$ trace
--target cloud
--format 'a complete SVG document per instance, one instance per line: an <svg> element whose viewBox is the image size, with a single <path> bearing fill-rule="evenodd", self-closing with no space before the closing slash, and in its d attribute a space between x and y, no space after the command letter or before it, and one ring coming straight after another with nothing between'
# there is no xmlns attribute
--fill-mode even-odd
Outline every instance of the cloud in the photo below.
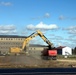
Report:
<svg viewBox="0 0 76 75"><path fill-rule="evenodd" d="M37 29L42 30L49 30L58 29L58 26L56 24L52 24L48 25L49 24L45 24L42 22L38 23L40 24L35 25L31 24L26 26L28 27L25 27L29 30L39 30Z"/></svg>
<svg viewBox="0 0 76 75"><path fill-rule="evenodd" d="M31 40L30 41L29 43L31 44L35 44L44 45L48 45L42 38L38 36L39 37L35 37Z"/></svg>
<svg viewBox="0 0 76 75"><path fill-rule="evenodd" d="M42 18L39 16L37 17L30 18L33 20L38 20Z"/></svg>
<svg viewBox="0 0 76 75"><path fill-rule="evenodd" d="M0 25L0 34L16 34L17 32L16 27L13 25Z"/></svg>
<svg viewBox="0 0 76 75"><path fill-rule="evenodd" d="M56 47L60 46L58 45L63 46L62 43L62 41L60 40L54 40L53 43L55 47Z"/></svg>
<svg viewBox="0 0 76 75"><path fill-rule="evenodd" d="M76 17L72 17L68 16L69 17L61 15L59 16L59 20L65 20L65 19L69 20L67 19L72 20L76 20Z"/></svg>
<svg viewBox="0 0 76 75"><path fill-rule="evenodd" d="M68 46L72 48L74 48L76 45L75 46L76 40L75 38L62 38L64 37L53 35L55 36L51 36L50 39L51 40L53 41L55 47L58 47L59 45L62 46Z"/></svg>
<svg viewBox="0 0 76 75"><path fill-rule="evenodd" d="M70 38L64 39L70 41L74 43L76 43L76 38L72 38L68 37Z"/></svg>
<svg viewBox="0 0 76 75"><path fill-rule="evenodd" d="M7 6L11 6L13 4L10 2L0 2L0 5Z"/></svg>
<svg viewBox="0 0 76 75"><path fill-rule="evenodd" d="M64 38L60 36L59 36L54 35L50 37L50 40L52 40L54 44L54 46L58 47L59 45L62 46L68 46L72 48L76 46L75 44L76 42L76 38Z"/></svg>
<svg viewBox="0 0 76 75"><path fill-rule="evenodd" d="M61 39L56 37L52 37L49 39L54 40L63 40Z"/></svg>
<svg viewBox="0 0 76 75"><path fill-rule="evenodd" d="M50 13L45 13L44 15L31 18L33 20L38 20L48 18L50 18Z"/></svg>
<svg viewBox="0 0 76 75"><path fill-rule="evenodd" d="M44 17L46 18L50 18L50 13L45 13Z"/></svg>
<svg viewBox="0 0 76 75"><path fill-rule="evenodd" d="M59 20L65 20L68 19L66 20L71 19L71 17L63 16L65 15L60 15L59 18Z"/></svg>
<svg viewBox="0 0 76 75"><path fill-rule="evenodd" d="M55 36L56 40L64 40L64 38L60 36Z"/></svg>
<svg viewBox="0 0 76 75"><path fill-rule="evenodd" d="M74 35L70 35L67 37L72 38L76 38L76 36Z"/></svg>
<svg viewBox="0 0 76 75"><path fill-rule="evenodd" d="M64 30L65 30L70 34L76 35L76 26L71 26L67 28L64 28Z"/></svg>
<svg viewBox="0 0 76 75"><path fill-rule="evenodd" d="M60 42L64 40L64 37L55 35L56 34L50 34L50 38L49 39L54 41L56 45L57 42L61 43Z"/></svg>
<svg viewBox="0 0 76 75"><path fill-rule="evenodd" d="M72 48L76 47L76 45L74 43L66 42L62 42L63 46L68 46Z"/></svg>
<svg viewBox="0 0 76 75"><path fill-rule="evenodd" d="M55 47L58 47L59 45L62 46L67 46L73 48L76 46L75 43L73 43L66 41L62 41L56 40L54 41L53 42Z"/></svg>
<svg viewBox="0 0 76 75"><path fill-rule="evenodd" d="M7 34L5 35L10 34L16 34L18 32L16 30L8 31L10 30L2 31L0 29L0 34Z"/></svg>
<svg viewBox="0 0 76 75"><path fill-rule="evenodd" d="M70 19L75 20L76 20L76 17L74 17Z"/></svg>
<svg viewBox="0 0 76 75"><path fill-rule="evenodd" d="M13 24L11 25L0 25L0 30L15 30L16 28Z"/></svg>
<svg viewBox="0 0 76 75"><path fill-rule="evenodd" d="M59 18L59 20L64 20L66 18L62 15L60 15Z"/></svg>

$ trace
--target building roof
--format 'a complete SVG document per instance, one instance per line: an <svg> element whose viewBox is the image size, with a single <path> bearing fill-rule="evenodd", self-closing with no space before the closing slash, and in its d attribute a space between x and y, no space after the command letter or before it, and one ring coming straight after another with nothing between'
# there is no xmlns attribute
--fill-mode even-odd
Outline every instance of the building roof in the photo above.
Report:
<svg viewBox="0 0 76 75"><path fill-rule="evenodd" d="M57 49L61 49L67 46L60 46L55 49L59 50Z"/></svg>
<svg viewBox="0 0 76 75"><path fill-rule="evenodd" d="M28 38L26 36L22 36L16 35L0 35L0 38Z"/></svg>
<svg viewBox="0 0 76 75"><path fill-rule="evenodd" d="M45 45L33 44L28 45L31 47L49 47Z"/></svg>

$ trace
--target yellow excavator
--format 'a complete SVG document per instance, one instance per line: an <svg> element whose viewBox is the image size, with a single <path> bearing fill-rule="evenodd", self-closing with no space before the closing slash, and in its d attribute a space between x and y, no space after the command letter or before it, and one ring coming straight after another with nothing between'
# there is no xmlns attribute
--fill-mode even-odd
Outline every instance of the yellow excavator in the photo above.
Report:
<svg viewBox="0 0 76 75"><path fill-rule="evenodd" d="M32 40L34 37L39 36L44 40L44 43L45 41L48 45L50 50L53 46L53 42L52 44L43 34L40 30L37 30L37 31L26 38L25 38L23 43L22 48L14 47L10 48L10 53L16 53L14 54L19 53L26 52L24 53L28 52L26 50L27 45L31 39Z"/></svg>

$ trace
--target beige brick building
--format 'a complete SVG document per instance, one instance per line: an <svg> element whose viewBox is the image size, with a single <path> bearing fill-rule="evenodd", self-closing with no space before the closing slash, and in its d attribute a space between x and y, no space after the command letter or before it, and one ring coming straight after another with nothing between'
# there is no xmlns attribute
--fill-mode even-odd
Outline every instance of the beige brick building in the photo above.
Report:
<svg viewBox="0 0 76 75"><path fill-rule="evenodd" d="M26 37L25 36L21 36L11 35L0 35L0 52L1 54L5 54L8 53L8 52L11 46L12 47L17 47L21 48L24 40Z"/></svg>
<svg viewBox="0 0 76 75"><path fill-rule="evenodd" d="M0 54L7 54L9 51L11 47L17 47L22 48L23 43L25 38L27 38L25 36L21 36L11 35L0 35ZM29 53L33 55L35 54L36 55L40 55L41 51L45 48L47 48L47 47L39 45L29 45L28 50Z"/></svg>

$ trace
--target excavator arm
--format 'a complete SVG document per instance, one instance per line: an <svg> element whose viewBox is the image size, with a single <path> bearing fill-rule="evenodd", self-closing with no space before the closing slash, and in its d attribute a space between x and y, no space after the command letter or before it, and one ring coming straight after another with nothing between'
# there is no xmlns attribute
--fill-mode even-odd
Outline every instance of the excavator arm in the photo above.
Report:
<svg viewBox="0 0 76 75"><path fill-rule="evenodd" d="M49 48L53 47L53 44L45 37L41 31L37 30L36 33L31 34L30 36L25 39L22 47L22 50L24 50L24 49L30 40L39 35L44 41L45 42L49 45Z"/></svg>

